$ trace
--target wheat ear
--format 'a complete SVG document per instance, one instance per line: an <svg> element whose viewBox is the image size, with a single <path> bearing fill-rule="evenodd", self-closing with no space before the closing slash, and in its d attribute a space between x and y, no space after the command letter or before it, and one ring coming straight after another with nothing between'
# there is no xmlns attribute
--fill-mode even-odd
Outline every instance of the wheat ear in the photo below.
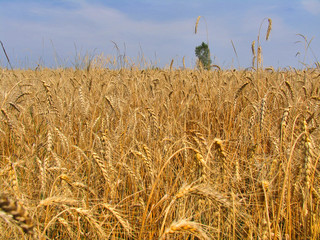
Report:
<svg viewBox="0 0 320 240"><path fill-rule="evenodd" d="M185 55L182 60L183 62L183 68L186 69L185 60Z"/></svg>
<svg viewBox="0 0 320 240"><path fill-rule="evenodd" d="M146 155L139 151L132 150L131 152L136 156L143 160L143 162L146 166L149 172L149 173L153 179L154 173L151 161L150 161Z"/></svg>
<svg viewBox="0 0 320 240"><path fill-rule="evenodd" d="M200 18L202 17L200 16L198 16L196 21L195 28L195 35L197 32L197 30Z"/></svg>
<svg viewBox="0 0 320 240"><path fill-rule="evenodd" d="M220 158L224 160L225 160L226 156L226 154L223 142L222 140L218 138L214 138L213 142L214 146L217 151Z"/></svg>
<svg viewBox="0 0 320 240"><path fill-rule="evenodd" d="M19 186L17 175L15 167L15 164L12 162L9 169L8 173L9 177L8 179L11 184L14 195L19 198L20 197Z"/></svg>
<svg viewBox="0 0 320 240"><path fill-rule="evenodd" d="M255 48L255 41L253 41L251 45L251 48L253 57L257 56L256 55Z"/></svg>
<svg viewBox="0 0 320 240"><path fill-rule="evenodd" d="M252 54L253 56L252 61L252 65L254 68L256 58L255 45L255 41L253 41L251 45Z"/></svg>
<svg viewBox="0 0 320 240"><path fill-rule="evenodd" d="M15 128L14 129L14 125L7 113L4 109L1 109L2 114L4 115L5 121L8 126L10 130L11 131L13 132Z"/></svg>
<svg viewBox="0 0 320 240"><path fill-rule="evenodd" d="M268 40L270 35L270 33L272 29L272 21L269 17L268 19L268 27L266 36L266 40Z"/></svg>
<svg viewBox="0 0 320 240"><path fill-rule="evenodd" d="M102 206L110 212L112 213L112 214L117 220L127 233L128 233L131 237L133 233L133 229L128 221L125 219L123 217L118 210L117 211L114 207L107 203L103 203Z"/></svg>
<svg viewBox="0 0 320 240"><path fill-rule="evenodd" d="M287 126L288 119L290 108L290 107L286 108L285 108L283 113L282 116L280 127L280 136L281 146L282 144L285 132L285 130Z"/></svg>
<svg viewBox="0 0 320 240"><path fill-rule="evenodd" d="M238 97L239 97L241 93L244 89L251 81L248 81L246 82L237 90L235 94L235 99L234 97L235 101L236 101Z"/></svg>
<svg viewBox="0 0 320 240"><path fill-rule="evenodd" d="M260 65L261 67L262 63L262 48L260 45L257 50L257 61L258 67Z"/></svg>
<svg viewBox="0 0 320 240"><path fill-rule="evenodd" d="M207 167L206 162L203 156L198 150L194 149L195 153L195 158L197 162L197 165L201 167L200 168L201 177L203 180L207 180L208 179L208 175L206 171L208 169L206 169Z"/></svg>
<svg viewBox="0 0 320 240"><path fill-rule="evenodd" d="M285 84L289 91L291 96L291 99L294 101L295 96L294 95L293 89L289 82L287 81L285 81Z"/></svg>
<svg viewBox="0 0 320 240"><path fill-rule="evenodd" d="M56 115L60 118L60 114L58 110L55 106L52 95L52 91L51 86L44 81L42 81L43 86L45 89L47 97L47 101L49 105L49 109L51 108Z"/></svg>
<svg viewBox="0 0 320 240"><path fill-rule="evenodd" d="M99 167L101 171L104 178L108 184L110 187L111 185L111 181L110 181L108 172L105 165L103 161L97 153L93 152L92 155L93 158Z"/></svg>
<svg viewBox="0 0 320 240"><path fill-rule="evenodd" d="M261 132L264 122L266 107L266 97L265 95L263 99L262 97L260 111L260 130Z"/></svg>
<svg viewBox="0 0 320 240"><path fill-rule="evenodd" d="M32 235L34 234L33 230L34 226L31 218L22 204L15 200L10 199L6 194L0 194L0 209L4 212L3 216L5 220L9 220L13 219L12 223L13 222L19 227L26 233Z"/></svg>
<svg viewBox="0 0 320 240"><path fill-rule="evenodd" d="M160 238L160 240L165 239L165 236L168 234L178 233L181 232L187 232L200 238L201 239L210 239L207 235L202 229L199 223L194 222L183 219L177 222L174 222L166 229L164 233Z"/></svg>

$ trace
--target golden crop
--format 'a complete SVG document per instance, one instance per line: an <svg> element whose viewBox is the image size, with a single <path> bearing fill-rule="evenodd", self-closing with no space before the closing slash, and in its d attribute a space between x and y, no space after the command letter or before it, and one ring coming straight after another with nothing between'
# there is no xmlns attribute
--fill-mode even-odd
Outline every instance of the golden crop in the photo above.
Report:
<svg viewBox="0 0 320 240"><path fill-rule="evenodd" d="M290 70L195 70L129 69L111 70L100 68L84 70L60 69L14 70L0 69L0 185L1 189L0 206L2 212L0 220L0 239L18 239L22 237L38 239L188 239L266 239L320 239L320 180L319 176L320 136L319 127L320 69Z"/></svg>

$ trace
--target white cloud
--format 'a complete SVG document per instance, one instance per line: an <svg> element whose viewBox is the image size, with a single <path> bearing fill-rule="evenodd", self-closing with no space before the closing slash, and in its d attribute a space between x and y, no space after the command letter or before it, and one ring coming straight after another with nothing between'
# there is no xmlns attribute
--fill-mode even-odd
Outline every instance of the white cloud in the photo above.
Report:
<svg viewBox="0 0 320 240"><path fill-rule="evenodd" d="M320 15L320 1L318 0L302 0L302 4L303 8L312 14L316 15Z"/></svg>
<svg viewBox="0 0 320 240"><path fill-rule="evenodd" d="M196 46L207 39L205 21L201 19L198 28L198 33L194 36L194 27L198 11L191 11L187 16L181 13L172 20L166 18L166 10L158 12L158 17L143 16L136 18L134 15L136 8L129 13L96 2L69 0L66 5L51 5L47 2L35 4L15 1L4 5L6 10L0 9L0 21L5 23L0 30L1 40L5 43L7 51L14 50L15 57L23 60L26 55L35 62L41 57L46 59L46 63L54 61L54 52L58 54L62 60L68 59L72 61L75 57L75 45L82 54L90 53L95 54L118 55L111 40L116 42L120 49L120 54L124 53L133 60L142 55L152 62L160 61L159 67L170 63L171 59L175 58L175 64L181 65L183 56L186 56L186 61L189 66L193 66L195 58L194 50ZM212 55L222 67L229 67L236 60L230 40L234 43L240 59L241 66L248 67L251 63L251 42L256 39L261 22L264 17L272 17L273 25L270 41L262 43L266 64L271 65L280 63L285 66L290 65L295 61L293 45L295 34L301 32L294 22L286 20L284 15L280 14L276 5L267 7L255 5L245 10L236 8L225 14L221 10L206 15L210 46ZM267 26L267 21L265 21L261 30L261 39L264 38ZM159 18L159 13L163 15L164 21Z"/></svg>
<svg viewBox="0 0 320 240"><path fill-rule="evenodd" d="M7 42L13 45L8 48L14 48L16 53L21 52L22 48L26 52L33 52L34 56L48 49L43 50L42 41L46 42L45 47L52 49L51 40L53 43L55 50L63 59L69 57L74 50L74 44L80 49L91 52L95 49L99 52L103 52L107 55L111 54L116 55L112 41L116 42L121 49L121 53L125 51L123 45L126 44L126 55L132 58L138 57L141 47L146 57L152 59L157 53L157 58L161 59L162 63L170 62L170 57L174 57L178 54L182 60L183 55L188 54L187 50L188 46L192 48L194 19L178 20L171 22L165 22L134 20L121 12L103 5L90 4L83 1L72 8L48 7L42 5L24 6L24 11L33 16L29 20L15 18L11 19L6 15L7 29L0 30L0 34L6 35Z"/></svg>

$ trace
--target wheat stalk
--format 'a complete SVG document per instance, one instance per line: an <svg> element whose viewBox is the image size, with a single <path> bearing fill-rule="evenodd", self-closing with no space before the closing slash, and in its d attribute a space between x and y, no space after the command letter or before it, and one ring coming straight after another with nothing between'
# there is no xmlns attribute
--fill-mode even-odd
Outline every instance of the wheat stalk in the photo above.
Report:
<svg viewBox="0 0 320 240"><path fill-rule="evenodd" d="M264 180L260 182L262 183L261 184L263 189L264 194L265 206L265 213L263 219L262 228L263 226L263 234L262 239L268 239L268 235L271 236L271 233L269 213L268 192L270 183L268 181Z"/></svg>
<svg viewBox="0 0 320 240"><path fill-rule="evenodd" d="M74 233L70 225L67 220L61 217L57 218L57 221L66 228L68 232L70 237L73 238L74 238Z"/></svg>
<svg viewBox="0 0 320 240"><path fill-rule="evenodd" d="M311 150L312 146L311 147L311 142L308 131L307 123L305 119L304 119L303 123L304 133L304 160L305 184L305 185L308 192L311 186L311 182L312 166Z"/></svg>
<svg viewBox="0 0 320 240"><path fill-rule="evenodd" d="M168 214L169 214L171 208L177 199L181 198L191 192L192 190L193 183L188 185L187 184L183 184L183 185L176 194L177 195L174 195L170 203L167 207L165 211L165 214L163 219L161 228L160 229L160 235L162 234L164 229Z"/></svg>

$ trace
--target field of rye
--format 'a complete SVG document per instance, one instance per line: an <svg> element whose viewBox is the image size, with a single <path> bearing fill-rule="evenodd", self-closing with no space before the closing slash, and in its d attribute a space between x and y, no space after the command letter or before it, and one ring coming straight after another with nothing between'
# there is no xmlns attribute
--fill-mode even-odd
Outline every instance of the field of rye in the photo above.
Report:
<svg viewBox="0 0 320 240"><path fill-rule="evenodd" d="M0 70L0 210L0 239L223 239L319 239L320 235L320 133L319 129L320 73L318 68L301 70L289 69L285 70L261 69L238 70L166 69L146 69L124 68L117 70L94 68L85 70L40 68L35 70Z"/></svg>

